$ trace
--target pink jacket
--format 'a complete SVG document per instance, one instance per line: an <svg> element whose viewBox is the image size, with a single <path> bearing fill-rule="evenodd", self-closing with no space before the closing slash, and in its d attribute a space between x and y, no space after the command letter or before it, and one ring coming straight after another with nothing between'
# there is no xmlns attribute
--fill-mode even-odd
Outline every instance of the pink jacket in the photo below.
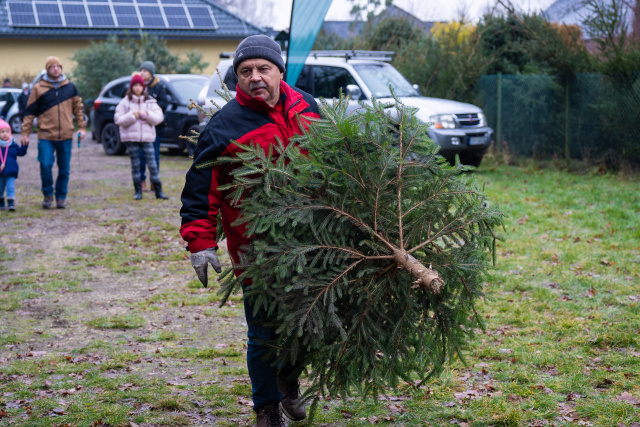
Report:
<svg viewBox="0 0 640 427"><path fill-rule="evenodd" d="M119 126L120 136L121 141L126 142L154 142L156 137L155 125L160 124L164 118L162 110L155 99L151 97L145 101L144 98L133 95L130 101L126 95L117 106L114 117L115 124ZM146 120L135 117L134 111L147 111L147 116Z"/></svg>

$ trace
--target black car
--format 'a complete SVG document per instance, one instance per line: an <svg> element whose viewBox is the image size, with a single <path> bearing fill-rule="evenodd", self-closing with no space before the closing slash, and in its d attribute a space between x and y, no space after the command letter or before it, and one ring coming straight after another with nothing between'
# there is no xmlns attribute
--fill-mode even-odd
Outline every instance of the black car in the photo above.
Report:
<svg viewBox="0 0 640 427"><path fill-rule="evenodd" d="M166 84L168 97L170 101L165 114L166 125L162 131L161 147L168 148L171 153L179 153L187 149L189 156L193 154L194 145L179 136L184 135L189 135L191 129L198 130L198 118L196 109L188 109L192 99L197 100L200 92L209 82L210 77L196 74L173 74L169 75L156 75ZM102 144L105 152L110 155L125 154L126 148L120 141L118 126L114 122L115 108L125 95L132 76L125 76L112 81L105 86L98 97L93 103L91 114L92 131L93 139Z"/></svg>

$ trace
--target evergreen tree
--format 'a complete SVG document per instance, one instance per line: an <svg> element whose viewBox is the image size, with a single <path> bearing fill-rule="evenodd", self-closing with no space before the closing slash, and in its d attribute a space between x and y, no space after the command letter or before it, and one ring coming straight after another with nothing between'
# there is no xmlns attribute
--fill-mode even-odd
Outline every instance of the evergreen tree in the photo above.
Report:
<svg viewBox="0 0 640 427"><path fill-rule="evenodd" d="M305 360L311 385L305 396L316 398L318 393L345 396L355 393L374 396L402 380L424 380L439 373L454 356L460 356L475 328L483 324L475 309L475 301L483 296L482 277L495 250L494 228L502 224L502 214L489 204L465 166L451 166L437 154L438 146L428 139L426 128L415 117L415 109L399 103L363 105L363 113L347 115L347 102L343 98L332 105L321 103L322 119L309 124L309 130L286 146L280 141L266 152L258 146L245 146L236 158L221 158L197 166L226 165L234 176L233 183L223 186L234 203L241 203L242 217L238 221L247 223L249 235L254 236L253 246L244 250L239 267L245 271L235 279L231 269L223 273L223 301L249 279L246 294L256 309L266 309L270 323L278 328L279 337L272 347L279 363Z"/></svg>

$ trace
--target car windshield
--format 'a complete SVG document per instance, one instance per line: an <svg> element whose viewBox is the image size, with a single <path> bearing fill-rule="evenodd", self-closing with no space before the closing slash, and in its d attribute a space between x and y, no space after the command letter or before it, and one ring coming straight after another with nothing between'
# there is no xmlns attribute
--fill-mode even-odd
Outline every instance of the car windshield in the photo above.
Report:
<svg viewBox="0 0 640 427"><path fill-rule="evenodd" d="M188 103L190 99L197 100L201 90L209 82L209 78L206 76L191 76L187 78L172 78L170 81L176 95L179 96L184 103Z"/></svg>
<svg viewBox="0 0 640 427"><path fill-rule="evenodd" d="M391 93L389 88L390 84L394 89L396 95L400 97L415 96L419 95L412 86L395 68L388 64L356 64L354 67L369 89L375 98L382 98L391 97Z"/></svg>

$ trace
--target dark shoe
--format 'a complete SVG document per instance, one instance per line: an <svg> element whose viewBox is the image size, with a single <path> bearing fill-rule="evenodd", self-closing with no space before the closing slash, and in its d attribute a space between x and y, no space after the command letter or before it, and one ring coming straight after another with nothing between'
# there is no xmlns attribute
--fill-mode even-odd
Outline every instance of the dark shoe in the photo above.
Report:
<svg viewBox="0 0 640 427"><path fill-rule="evenodd" d="M285 416L294 421L299 421L306 418L306 404L301 398L299 383L297 379L290 381L287 380L278 376L277 379L278 388L283 396L280 406Z"/></svg>
<svg viewBox="0 0 640 427"><path fill-rule="evenodd" d="M57 209L65 209L66 207L66 199L56 199L56 205Z"/></svg>
<svg viewBox="0 0 640 427"><path fill-rule="evenodd" d="M256 422L255 427L287 427L284 420L279 406L275 405L271 405L260 408L256 411Z"/></svg>
<svg viewBox="0 0 640 427"><path fill-rule="evenodd" d="M146 180L142 180L144 181L141 181L141 191L145 192L148 191L146 183Z"/></svg>
<svg viewBox="0 0 640 427"><path fill-rule="evenodd" d="M50 209L52 205L53 201L53 196L45 196L43 201L42 204L42 208L45 209Z"/></svg>
<svg viewBox="0 0 640 427"><path fill-rule="evenodd" d="M0 210L5 210L6 208L5 204L5 200L4 198L0 198Z"/></svg>
<svg viewBox="0 0 640 427"><path fill-rule="evenodd" d="M152 186L155 192L156 199L162 199L166 200L170 198L164 194L162 190L162 186L161 182L152 183Z"/></svg>
<svg viewBox="0 0 640 427"><path fill-rule="evenodd" d="M144 182L135 182L134 180L134 187L135 193L133 198L135 199L133 200L140 200L143 198L142 191L142 183Z"/></svg>
<svg viewBox="0 0 640 427"><path fill-rule="evenodd" d="M15 203L14 199L7 198L8 210L11 211L15 211Z"/></svg>

